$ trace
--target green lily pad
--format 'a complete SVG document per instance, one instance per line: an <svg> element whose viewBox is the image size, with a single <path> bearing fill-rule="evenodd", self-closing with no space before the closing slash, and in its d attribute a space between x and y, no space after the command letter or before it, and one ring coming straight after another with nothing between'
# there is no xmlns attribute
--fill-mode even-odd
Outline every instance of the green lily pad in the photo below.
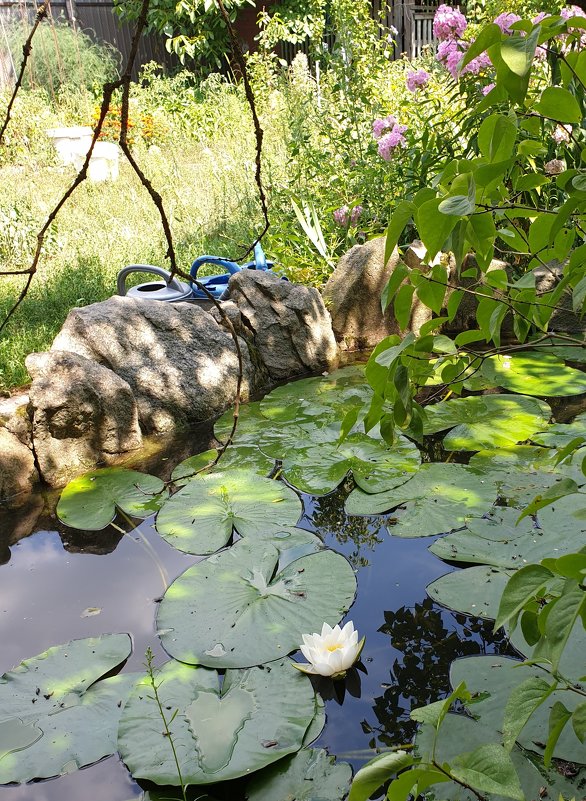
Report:
<svg viewBox="0 0 586 801"><path fill-rule="evenodd" d="M564 344L562 340L558 340L558 344L554 344L554 347L547 348L547 352L551 353L559 359L574 362L586 362L586 343L582 346L575 346Z"/></svg>
<svg viewBox="0 0 586 801"><path fill-rule="evenodd" d="M229 446L215 466L205 472L223 472L236 469L251 470L265 478L274 468L274 459L268 457L264 454L254 445ZM182 486L196 476L197 472L207 467L217 456L218 450L214 448L187 458L175 467L171 477L175 484Z"/></svg>
<svg viewBox="0 0 586 801"><path fill-rule="evenodd" d="M504 588L512 572L484 566L476 566L449 573L433 581L425 590L432 599L457 612L483 618L495 619L497 613Z"/></svg>
<svg viewBox="0 0 586 801"><path fill-rule="evenodd" d="M576 526L569 528L565 536L561 537L555 524L544 527L537 526L531 518L524 518L517 527L516 522L519 516L519 510L496 506L494 513L488 518L471 520L463 531L455 532L433 543L429 550L440 558L450 561L487 565L507 569L518 569L528 563L537 562L548 556L559 556L580 550L584 543L584 527Z"/></svg>
<svg viewBox="0 0 586 801"><path fill-rule="evenodd" d="M0 678L0 707L3 719L0 723L0 784L57 776L88 765L116 751L116 736L122 704L136 678L136 674L123 674L100 681L96 681L128 658L131 651L130 637L125 633L71 641L63 645L52 647L42 654L26 660Z"/></svg>
<svg viewBox="0 0 586 801"><path fill-rule="evenodd" d="M215 670L182 664L173 660L164 665L156 677L162 708L169 711L169 729L180 760L183 781L187 784L204 785L244 776L298 751L315 714L314 694L310 681L298 673L287 660L245 670L228 670L222 680ZM145 677L136 684L123 711L120 723L118 745L122 758L135 779L149 780L161 785L178 785L179 781L169 737L165 736L158 707L154 699L149 679Z"/></svg>
<svg viewBox="0 0 586 801"><path fill-rule="evenodd" d="M58 518L65 524L73 528L93 531L103 529L113 521L118 510L133 517L145 518L157 511L163 500L161 494L164 489L164 483L156 477L131 470L113 467L92 471L72 480L63 490L56 509Z"/></svg>
<svg viewBox="0 0 586 801"><path fill-rule="evenodd" d="M185 552L197 554L211 554L228 543L235 529L242 536L262 536L280 526L295 525L301 516L302 504L297 495L282 482L260 477L253 471L234 471L228 473L220 472L206 475L201 474L191 480L165 503L155 520L158 533L173 546Z"/></svg>
<svg viewBox="0 0 586 801"><path fill-rule="evenodd" d="M488 720L477 721L461 714L450 713L445 718L441 728L441 735L437 740L435 758L439 764L451 763L464 751L474 750L488 743L500 742L502 736L500 731L491 728ZM549 798L571 798L577 794L578 781L566 778L553 768L546 770L542 764L538 767L523 751L519 746L515 744L510 753L512 762L516 771L526 799L538 799L543 787L547 788ZM432 726L423 725L418 732L415 743L415 752L424 759L429 759L435 737L435 731ZM447 801L478 801L477 796L454 782L441 783L441 798ZM471 711L476 711L474 706Z"/></svg>
<svg viewBox="0 0 586 801"><path fill-rule="evenodd" d="M497 385L516 393L546 397L578 395L586 392L586 373L569 367L551 353L529 351L512 354L498 355L490 357L484 361L481 370L484 377Z"/></svg>
<svg viewBox="0 0 586 801"><path fill-rule="evenodd" d="M260 412L260 402L256 401L244 404L240 407L238 421L232 444L240 446L254 446L258 444L259 435L266 428L272 425ZM231 432L233 425L233 410L231 408L218 418L214 425L214 435L220 442L224 442Z"/></svg>
<svg viewBox="0 0 586 801"><path fill-rule="evenodd" d="M350 515L370 515L382 513L400 506L406 507L397 511L397 523L388 529L391 534L401 537L421 537L447 533L464 525L469 518L482 516L490 510L496 498L495 486L484 479L483 475L465 465L436 463L423 465L413 478L395 489L373 495L368 494L359 489L352 490L346 502L346 513Z"/></svg>
<svg viewBox="0 0 586 801"><path fill-rule="evenodd" d="M507 447L527 439L546 424L551 415L551 410L546 403L533 398L519 397L508 395L486 395L452 399L425 407L426 417L424 428L424 434L433 434L449 428L453 429L444 439L444 447L449 450L480 450L484 448Z"/></svg>
<svg viewBox="0 0 586 801"><path fill-rule="evenodd" d="M504 710L508 699L513 689L531 676L547 680L547 673L535 666L522 666L519 661L511 658L490 655L492 656L476 656L459 659L452 663L450 671L450 681L453 686L458 686L460 682L465 681L469 691L474 694L489 693L487 697L474 704L471 710L479 719L480 724L494 731L502 731ZM583 696L575 693L560 690L551 694L547 700L534 712L516 740L521 747L542 754L548 738L550 709L556 701L560 701L571 711L584 701ZM577 738L570 723L564 728L553 754L557 758L572 762L584 763L584 747Z"/></svg>
<svg viewBox="0 0 586 801"><path fill-rule="evenodd" d="M281 568L282 551L286 552L290 541L268 540L261 542L238 541L233 547L191 567L175 580L168 589L160 605L157 621L163 646L170 655L183 662L218 667L248 667L278 659L297 649L302 641L302 634L321 630L324 621L333 626L340 621L354 600L356 581L352 568L342 555L326 549L303 555ZM317 538L303 531L311 549Z"/></svg>
<svg viewBox="0 0 586 801"><path fill-rule="evenodd" d="M348 763L338 762L323 749L303 749L293 756L286 758L256 774L247 786L246 795L248 801L318 801L342 801L347 795L352 775L352 769Z"/></svg>
<svg viewBox="0 0 586 801"><path fill-rule="evenodd" d="M562 448L578 437L584 437L586 440L586 413L582 413L576 417L572 423L568 424L553 424L532 436L533 441L548 448ZM582 451L582 458L585 454Z"/></svg>
<svg viewBox="0 0 586 801"><path fill-rule="evenodd" d="M294 381L276 388L260 402L260 410L262 415L269 420L282 423L318 420L323 423L326 419L332 420L353 405L359 406L370 402L373 393L365 378L363 366L350 366L336 371L325 377L316 377Z"/></svg>
<svg viewBox="0 0 586 801"><path fill-rule="evenodd" d="M288 482L300 490L315 495L322 495L333 491L344 478L351 472L357 485L366 492L377 493L398 486L408 480L419 468L421 460L419 450L405 437L399 436L391 449L382 441L360 433L350 434L342 443L338 444L339 429L322 429L322 434L329 432L331 439L325 442L323 435L319 444L298 442L284 452L283 462L283 473Z"/></svg>

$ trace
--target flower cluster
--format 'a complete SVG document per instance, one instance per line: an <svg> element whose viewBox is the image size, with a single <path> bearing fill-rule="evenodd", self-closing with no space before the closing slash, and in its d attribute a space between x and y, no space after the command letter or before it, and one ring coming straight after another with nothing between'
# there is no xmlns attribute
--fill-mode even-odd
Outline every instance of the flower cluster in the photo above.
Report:
<svg viewBox="0 0 586 801"><path fill-rule="evenodd" d="M434 17L433 26L433 35L440 41L454 40L459 38L467 27L467 21L463 14L457 9L455 9L445 4L441 4L438 8Z"/></svg>
<svg viewBox="0 0 586 801"><path fill-rule="evenodd" d="M520 15L510 12L503 12L494 19L494 23L500 28L503 33L510 34L512 33L512 25L521 19Z"/></svg>
<svg viewBox="0 0 586 801"><path fill-rule="evenodd" d="M383 118L378 118L373 121L372 129L374 138L379 140L385 132L393 128L397 123L396 119L393 115L389 115Z"/></svg>
<svg viewBox="0 0 586 801"><path fill-rule="evenodd" d="M406 76L406 85L409 91L414 92L421 88L425 87L430 77L429 73L422 69L415 71L409 71Z"/></svg>
<svg viewBox="0 0 586 801"><path fill-rule="evenodd" d="M544 164L544 172L549 175L558 175L562 173L566 170L566 164L563 160L557 159L553 159Z"/></svg>
<svg viewBox="0 0 586 801"><path fill-rule="evenodd" d="M570 141L572 130L572 126L568 124L566 125L558 124L551 135L552 139L558 144L566 143Z"/></svg>
<svg viewBox="0 0 586 801"><path fill-rule="evenodd" d="M407 142L403 134L407 131L407 126L396 123L390 132L386 133L379 139L378 146L378 154L386 161L390 161L394 151L398 146L405 147L407 146Z"/></svg>
<svg viewBox="0 0 586 801"><path fill-rule="evenodd" d="M468 43L454 40L447 40L439 43L436 56L437 60L442 62L456 81L461 74L471 73L475 75L484 69L490 68L492 64L487 54L483 53L471 61L460 71L458 67L463 57L468 46Z"/></svg>
<svg viewBox="0 0 586 801"><path fill-rule="evenodd" d="M341 226L346 227L349 225L355 226L363 211L363 207L360 205L356 205L350 211L349 206L345 205L333 212L333 216L336 223Z"/></svg>

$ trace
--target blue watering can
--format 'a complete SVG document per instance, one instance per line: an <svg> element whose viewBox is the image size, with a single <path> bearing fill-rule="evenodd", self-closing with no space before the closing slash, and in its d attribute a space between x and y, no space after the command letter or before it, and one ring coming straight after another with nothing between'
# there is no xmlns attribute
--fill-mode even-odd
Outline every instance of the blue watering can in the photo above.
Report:
<svg viewBox="0 0 586 801"><path fill-rule="evenodd" d="M179 302L194 302L209 301L209 298L204 291L198 288L194 281L201 283L216 300L226 299L230 276L243 269L267 270L273 268L273 262L267 260L259 241L254 247L254 259L242 265L221 257L209 255L203 255L194 260L190 269L191 282L187 283L171 277L169 271L153 265L129 265L120 271L117 278L117 295L136 298L157 300L174 303ZM162 280L140 284L129 289L125 286L128 275L138 272L158 275ZM227 272L198 278L198 270L205 264L212 264L224 268Z"/></svg>

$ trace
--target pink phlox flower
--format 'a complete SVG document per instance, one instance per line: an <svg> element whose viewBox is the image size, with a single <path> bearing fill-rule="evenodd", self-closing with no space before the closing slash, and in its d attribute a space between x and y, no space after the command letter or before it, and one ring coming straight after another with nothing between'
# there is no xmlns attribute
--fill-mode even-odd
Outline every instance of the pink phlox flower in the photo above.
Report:
<svg viewBox="0 0 586 801"><path fill-rule="evenodd" d="M499 26L499 27L503 33L510 34L512 33L511 26L522 18L518 15L511 12L503 12L494 19L494 23Z"/></svg>
<svg viewBox="0 0 586 801"><path fill-rule="evenodd" d="M445 4L441 4L438 8L435 14L433 24L433 33L436 38L441 41L459 38L467 27L467 21L464 15L460 11Z"/></svg>
<svg viewBox="0 0 586 801"><path fill-rule="evenodd" d="M390 161L394 151L398 146L405 147L407 146L407 142L403 134L404 134L408 126L396 124L391 131L382 136L378 144L378 154L386 161Z"/></svg>
<svg viewBox="0 0 586 801"><path fill-rule="evenodd" d="M347 226L349 219L349 208L346 204L333 212L333 218L337 224L344 227Z"/></svg>
<svg viewBox="0 0 586 801"><path fill-rule="evenodd" d="M406 78L406 85L410 92L415 92L420 88L425 87L430 77L429 73L422 69L415 71L408 71Z"/></svg>
<svg viewBox="0 0 586 801"><path fill-rule="evenodd" d="M570 141L570 135L572 131L572 126L568 124L569 125L564 125L558 124L551 135L551 138L558 144L566 143Z"/></svg>
<svg viewBox="0 0 586 801"><path fill-rule="evenodd" d="M485 96L489 94L495 86L493 82L482 88L482 94Z"/></svg>
<svg viewBox="0 0 586 801"><path fill-rule="evenodd" d="M586 12L580 8L576 6L570 6L562 9L560 13L563 19L567 20L573 17L577 16L586 17Z"/></svg>
<svg viewBox="0 0 586 801"><path fill-rule="evenodd" d="M538 24L551 15L549 12L542 11L537 14L532 20L533 24Z"/></svg>
<svg viewBox="0 0 586 801"><path fill-rule="evenodd" d="M357 205L352 208L350 215L350 222L352 226L355 226L363 212L363 208L361 205Z"/></svg>
<svg viewBox="0 0 586 801"><path fill-rule="evenodd" d="M443 63L446 63L448 57L452 52L456 51L460 52L458 42L454 40L446 40L439 43L437 50L436 57L437 60Z"/></svg>
<svg viewBox="0 0 586 801"><path fill-rule="evenodd" d="M485 52L479 55L479 56L468 63L462 70L462 74L469 73L476 75L483 70L492 67L492 63L488 54Z"/></svg>
<svg viewBox="0 0 586 801"><path fill-rule="evenodd" d="M565 171L566 165L564 161L559 159L552 159L544 165L544 172L549 175L558 175Z"/></svg>
<svg viewBox="0 0 586 801"><path fill-rule="evenodd" d="M455 80L457 80L461 74L471 73L476 75L483 70L493 66L487 53L482 53L468 64L460 71L458 67L468 46L468 43L460 41L451 40L439 43L436 59L443 63Z"/></svg>
<svg viewBox="0 0 586 801"><path fill-rule="evenodd" d="M393 128L396 124L396 118L392 115L388 115L387 117L376 119L373 122L372 129L374 138L379 140L384 133L388 130Z"/></svg>

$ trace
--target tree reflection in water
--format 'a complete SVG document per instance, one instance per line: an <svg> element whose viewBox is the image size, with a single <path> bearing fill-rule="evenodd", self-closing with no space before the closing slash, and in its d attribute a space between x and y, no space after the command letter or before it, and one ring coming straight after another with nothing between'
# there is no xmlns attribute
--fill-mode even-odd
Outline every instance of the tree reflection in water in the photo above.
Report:
<svg viewBox="0 0 586 801"><path fill-rule="evenodd" d="M361 724L364 732L374 734L369 746L391 746L410 742L415 735L417 724L409 719L409 712L412 708L424 706L449 694L449 672L452 661L460 657L489 654L504 654L517 655L502 630L494 634L492 622L445 610L428 598L412 607L403 606L395 611L384 612L385 622L379 631L390 636L392 647L403 655L392 663L389 681L382 696L375 697L373 708L377 724L364 720Z"/></svg>

